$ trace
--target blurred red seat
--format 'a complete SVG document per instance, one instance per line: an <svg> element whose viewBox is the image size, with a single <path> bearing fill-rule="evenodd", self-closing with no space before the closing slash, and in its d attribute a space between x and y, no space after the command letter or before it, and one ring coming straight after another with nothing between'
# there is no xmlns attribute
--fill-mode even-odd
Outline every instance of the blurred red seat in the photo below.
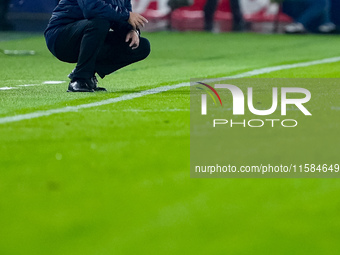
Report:
<svg viewBox="0 0 340 255"><path fill-rule="evenodd" d="M289 16L285 14L280 11L279 15L277 17L277 14L268 14L266 10L267 9L263 9L258 12L253 14L248 15L244 15L245 20L249 21L250 22L272 22L276 20L277 20L280 22L292 22L292 20Z"/></svg>
<svg viewBox="0 0 340 255"><path fill-rule="evenodd" d="M231 12L229 0L221 0L218 5L217 9L214 15L215 24L218 26L218 30L224 32L233 30L232 29L232 14Z"/></svg>
<svg viewBox="0 0 340 255"><path fill-rule="evenodd" d="M182 31L191 30L204 30L204 13L203 11L206 0L195 0L193 5L188 7L184 7L174 10L171 16L171 28ZM217 9L214 15L214 19L220 31L230 31L232 26L232 16L230 10L229 0L223 0L218 3Z"/></svg>
<svg viewBox="0 0 340 255"><path fill-rule="evenodd" d="M252 31L256 32L265 33L279 32L283 32L284 28L285 25L292 22L292 18L285 14L280 10L279 9L279 13L270 13L267 9L263 9L253 14L245 15L244 16L245 20L251 23L251 27Z"/></svg>
<svg viewBox="0 0 340 255"><path fill-rule="evenodd" d="M157 1L152 1L147 8L142 14L142 15L150 21L156 20L160 20L169 19L169 14L164 14L164 13L159 11L158 9L158 5Z"/></svg>
<svg viewBox="0 0 340 255"><path fill-rule="evenodd" d="M203 11L206 0L194 0L193 5L179 8L173 11L172 13L165 15L161 13L157 10L157 2L155 1L151 2L143 14L150 22L166 21L170 20L170 24L173 29L181 31L200 31L204 29L204 13ZM276 22L283 24L290 23L292 19L280 11L279 15L275 14L268 14L266 7L258 12L251 14L244 15L245 20L253 24L254 31L258 31L260 26L265 23L271 26ZM231 31L232 27L232 14L230 8L229 0L221 0L218 4L217 9L214 15L214 20L219 31Z"/></svg>
<svg viewBox="0 0 340 255"><path fill-rule="evenodd" d="M193 30L203 30L204 26L204 15L203 10L206 0L195 0L193 4L194 5L179 8L173 11L171 15L171 27L176 30L182 31Z"/></svg>

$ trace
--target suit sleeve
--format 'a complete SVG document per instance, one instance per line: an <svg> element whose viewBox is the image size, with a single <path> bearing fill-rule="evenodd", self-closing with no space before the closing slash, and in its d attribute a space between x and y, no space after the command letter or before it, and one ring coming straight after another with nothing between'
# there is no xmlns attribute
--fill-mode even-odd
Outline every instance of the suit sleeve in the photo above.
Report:
<svg viewBox="0 0 340 255"><path fill-rule="evenodd" d="M128 20L129 18L129 9L127 8L131 8L131 4L130 2L130 6L122 7L120 6L107 3L101 0L77 0L77 1L79 5L82 10L84 17L88 19L95 18L103 18L108 20L112 22L123 22Z"/></svg>
<svg viewBox="0 0 340 255"><path fill-rule="evenodd" d="M112 26L113 29L120 32L121 33L126 34L132 30L133 30L132 24L131 26L128 22L120 22L118 23L114 23ZM131 0L124 0L124 5L129 12L132 12L132 9ZM139 32L139 29L138 30Z"/></svg>
<svg viewBox="0 0 340 255"><path fill-rule="evenodd" d="M125 0L125 5L129 12L132 12L132 7L131 0Z"/></svg>

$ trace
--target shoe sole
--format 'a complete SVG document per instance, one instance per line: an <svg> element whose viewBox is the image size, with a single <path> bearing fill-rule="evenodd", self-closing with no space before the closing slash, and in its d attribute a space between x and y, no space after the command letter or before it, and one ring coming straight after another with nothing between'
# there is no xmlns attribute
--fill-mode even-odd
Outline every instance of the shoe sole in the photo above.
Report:
<svg viewBox="0 0 340 255"><path fill-rule="evenodd" d="M94 91L97 92L107 92L107 90L106 89L101 87L94 88Z"/></svg>
<svg viewBox="0 0 340 255"><path fill-rule="evenodd" d="M67 90L67 92L84 92L82 93L88 92L92 93L95 91L93 90Z"/></svg>

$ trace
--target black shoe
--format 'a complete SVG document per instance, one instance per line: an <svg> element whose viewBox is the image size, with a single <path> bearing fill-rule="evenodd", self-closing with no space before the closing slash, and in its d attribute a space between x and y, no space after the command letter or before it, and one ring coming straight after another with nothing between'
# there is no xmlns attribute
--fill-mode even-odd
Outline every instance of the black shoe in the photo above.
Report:
<svg viewBox="0 0 340 255"><path fill-rule="evenodd" d="M69 84L69 86L67 92L94 92L94 91L88 84L85 80L84 80L78 79L80 80L71 81Z"/></svg>
<svg viewBox="0 0 340 255"><path fill-rule="evenodd" d="M98 84L98 80L97 80L96 76L93 76L91 79L91 86L94 90L95 91L99 91L97 92L103 91L107 91L106 89L102 87L98 87L97 84Z"/></svg>
<svg viewBox="0 0 340 255"><path fill-rule="evenodd" d="M101 92L106 92L107 90L105 88L101 87L96 87L95 86L94 91Z"/></svg>
<svg viewBox="0 0 340 255"><path fill-rule="evenodd" d="M91 78L90 79L86 79L86 82L90 87L91 88L95 91L108 91L105 88L101 87L97 87L98 81L95 75ZM74 69L68 76L72 81L73 77Z"/></svg>

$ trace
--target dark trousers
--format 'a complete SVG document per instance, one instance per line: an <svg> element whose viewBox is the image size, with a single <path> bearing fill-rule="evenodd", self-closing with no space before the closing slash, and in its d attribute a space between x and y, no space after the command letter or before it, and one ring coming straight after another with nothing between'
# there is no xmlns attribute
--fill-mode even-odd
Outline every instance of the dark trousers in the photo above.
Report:
<svg viewBox="0 0 340 255"><path fill-rule="evenodd" d="M0 26L6 24L7 20L7 15L9 7L10 0L0 0Z"/></svg>
<svg viewBox="0 0 340 255"><path fill-rule="evenodd" d="M107 20L99 19L93 19L78 21L67 25L60 31L55 44L55 50L56 56L59 60L70 63L77 63L75 70L71 73L72 79L85 79L92 78L96 72L101 78L123 67L146 58L150 52L150 45L148 40L144 38L140 38L140 43L138 48L133 50L129 47L129 43L125 41L126 34L110 31L110 24Z"/></svg>
<svg viewBox="0 0 340 255"><path fill-rule="evenodd" d="M321 24L330 22L330 14L331 0L286 0L283 4L283 11L289 15L289 16L293 17L295 21L301 23L305 26L313 25L313 23L318 22Z"/></svg>
<svg viewBox="0 0 340 255"><path fill-rule="evenodd" d="M213 22L214 14L216 10L218 3L219 0L207 0L207 1L204 7L205 23L205 30L209 30L208 31L212 30L213 26ZM233 18L233 30L238 30L239 27L244 25L243 15L240 7L239 0L229 0L231 10Z"/></svg>

